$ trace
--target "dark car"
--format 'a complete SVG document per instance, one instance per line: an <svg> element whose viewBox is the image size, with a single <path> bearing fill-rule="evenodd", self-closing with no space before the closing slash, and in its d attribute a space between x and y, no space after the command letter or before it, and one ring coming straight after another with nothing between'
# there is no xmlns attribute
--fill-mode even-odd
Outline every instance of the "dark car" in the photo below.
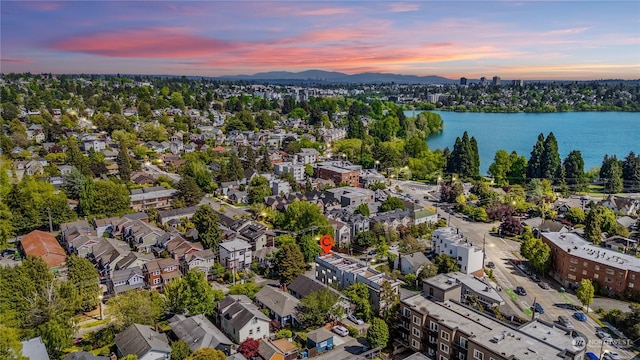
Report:
<svg viewBox="0 0 640 360"><path fill-rule="evenodd" d="M586 315L582 312L574 312L573 317L579 321L583 322L587 321L587 319Z"/></svg>
<svg viewBox="0 0 640 360"><path fill-rule="evenodd" d="M544 310L542 306L538 303L536 302L532 308L534 309L534 311L540 314L544 314Z"/></svg>
<svg viewBox="0 0 640 360"><path fill-rule="evenodd" d="M540 282L541 280L538 275L534 274L531 277L531 279L535 282Z"/></svg>
<svg viewBox="0 0 640 360"><path fill-rule="evenodd" d="M526 291L522 286L518 286L515 291L515 293L521 296L525 296L527 295Z"/></svg>
<svg viewBox="0 0 640 360"><path fill-rule="evenodd" d="M487 264L487 268L491 269L495 268L495 264L492 262L488 262Z"/></svg>

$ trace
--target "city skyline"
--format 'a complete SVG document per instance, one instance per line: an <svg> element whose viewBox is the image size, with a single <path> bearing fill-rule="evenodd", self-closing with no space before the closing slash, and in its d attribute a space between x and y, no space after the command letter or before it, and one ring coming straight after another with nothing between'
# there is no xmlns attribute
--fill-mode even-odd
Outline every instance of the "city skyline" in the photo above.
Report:
<svg viewBox="0 0 640 360"><path fill-rule="evenodd" d="M348 73L380 72L422 76L437 75L452 79L500 76L504 79L544 80L640 79L640 3L631 1L609 2L506 2L453 2L419 1L410 2L316 1L312 2L220 1L104 1L66 1L60 2L2 1L1 16L2 72L128 74L219 76L274 71L302 71L316 69Z"/></svg>

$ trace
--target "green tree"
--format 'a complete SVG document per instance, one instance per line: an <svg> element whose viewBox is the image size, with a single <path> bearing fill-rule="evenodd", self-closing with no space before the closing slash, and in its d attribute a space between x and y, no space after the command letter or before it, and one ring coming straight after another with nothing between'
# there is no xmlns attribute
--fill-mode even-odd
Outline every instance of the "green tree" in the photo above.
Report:
<svg viewBox="0 0 640 360"><path fill-rule="evenodd" d="M203 191L201 189L196 182L195 179L190 176L183 176L176 186L176 188L178 191L177 197L188 207L194 206L198 204L202 199L204 195Z"/></svg>
<svg viewBox="0 0 640 360"><path fill-rule="evenodd" d="M496 151L494 158L494 162L490 165L488 171L490 175L494 177L495 181L498 186L503 186L509 184L508 174L511 169L511 157L507 151L502 149Z"/></svg>
<svg viewBox="0 0 640 360"><path fill-rule="evenodd" d="M548 180L553 180L558 173L561 162L558 150L558 146L557 141L553 132L550 132L545 140L544 145L544 151L542 155L541 162L541 177L542 177Z"/></svg>
<svg viewBox="0 0 640 360"><path fill-rule="evenodd" d="M601 223L602 221L596 209L592 208L587 214L584 221L585 225L584 234L584 238L594 243L594 245L599 245L602 240L602 234Z"/></svg>
<svg viewBox="0 0 640 360"><path fill-rule="evenodd" d="M212 190L214 185L212 183L212 176L208 168L203 161L195 159L190 159L180 168L180 172L183 177L186 176L192 177L200 188L205 192L208 192Z"/></svg>
<svg viewBox="0 0 640 360"><path fill-rule="evenodd" d="M120 216L126 213L130 208L130 197L129 192L126 187L122 184L117 183L111 180L98 180L94 182L95 194L93 201L93 207L90 212L95 215L99 215L108 217L113 216Z"/></svg>
<svg viewBox="0 0 640 360"><path fill-rule="evenodd" d="M239 180L244 177L244 170L241 162L237 154L232 152L229 157L228 161L223 165L222 170L220 175L220 179L222 182Z"/></svg>
<svg viewBox="0 0 640 360"><path fill-rule="evenodd" d="M574 150L568 154L563 163L563 167L566 181L567 185L572 185L576 191L583 191L586 187L586 178L584 172L584 161L580 151Z"/></svg>
<svg viewBox="0 0 640 360"><path fill-rule="evenodd" d="M219 228L219 219L217 215L209 205L202 205L197 210L191 220L198 232L198 237L205 249L211 249L215 252L218 251L219 244L222 238L222 234Z"/></svg>
<svg viewBox="0 0 640 360"><path fill-rule="evenodd" d="M162 124L146 123L141 126L139 133L141 139L145 141L155 141L160 142L168 140L167 134L167 130Z"/></svg>
<svg viewBox="0 0 640 360"><path fill-rule="evenodd" d="M116 159L118 166L118 170L120 178L124 181L130 181L131 172L132 170L131 161L128 149L124 142L120 142L120 149Z"/></svg>
<svg viewBox="0 0 640 360"><path fill-rule="evenodd" d="M369 288L363 283L354 283L346 288L343 292L349 299L351 303L355 306L354 312L360 317L366 321L372 318L373 313L370 298Z"/></svg>
<svg viewBox="0 0 640 360"><path fill-rule="evenodd" d="M585 220L585 213L581 208L573 207L569 209L565 215L565 218L574 224L582 224Z"/></svg>
<svg viewBox="0 0 640 360"><path fill-rule="evenodd" d="M527 167L527 178L531 179L538 178L542 178L542 162L543 156L545 149L544 140L544 136L541 132L538 136L536 144L534 146L529 159Z"/></svg>
<svg viewBox="0 0 640 360"><path fill-rule="evenodd" d="M22 354L22 342L21 344L19 333L17 329L8 327L0 323L0 332L2 333L2 337L0 337L0 358L8 360L29 360L24 356Z"/></svg>
<svg viewBox="0 0 640 360"><path fill-rule="evenodd" d="M474 137L469 138L468 133L465 131L462 138L457 137L454 144L454 148L447 162L447 171L451 173L456 173L463 177L476 177L479 173L479 157L477 143Z"/></svg>
<svg viewBox="0 0 640 360"><path fill-rule="evenodd" d="M523 236L523 240L521 244L520 253L530 261L536 271L543 274L546 273L549 268L551 259L551 251L549 246L540 239L534 237L530 232L526 232Z"/></svg>
<svg viewBox="0 0 640 360"><path fill-rule="evenodd" d="M92 263L88 260L72 254L71 256L67 258L68 274L68 280L77 287L79 298L80 296L80 310L85 311L89 311L95 309L99 304L100 287L99 286L99 275Z"/></svg>
<svg viewBox="0 0 640 360"><path fill-rule="evenodd" d="M372 348L384 348L387 346L389 339L389 331L388 326L383 320L378 318L374 318L371 322L371 325L367 331L366 339Z"/></svg>
<svg viewBox="0 0 640 360"><path fill-rule="evenodd" d="M289 284L297 277L305 272L306 268L306 263L303 255L299 248L296 244L287 244L280 248L276 256L275 265L275 269L277 276L281 283L285 284Z"/></svg>
<svg viewBox="0 0 640 360"><path fill-rule="evenodd" d="M367 204L364 203L359 205L358 206L354 211L354 214L359 214L363 216L368 217L370 216L370 210Z"/></svg>
<svg viewBox="0 0 640 360"><path fill-rule="evenodd" d="M317 205L304 201L293 201L287 208L285 212L280 225L286 230L296 232L305 230L309 231L311 227L316 227L315 232L317 234L329 234L333 233L333 229L326 218L322 213Z"/></svg>
<svg viewBox="0 0 640 360"><path fill-rule="evenodd" d="M162 297L157 291L151 290L140 290L138 291L128 291L111 298L107 303L106 314L113 318L120 329L124 329L132 324L137 323L147 325L153 325L163 313L163 301Z"/></svg>
<svg viewBox="0 0 640 360"><path fill-rule="evenodd" d="M225 360L226 358L225 354L221 351L210 348L201 348L192 353L186 360Z"/></svg>
<svg viewBox="0 0 640 360"><path fill-rule="evenodd" d="M291 330L286 329L282 329L276 333L276 337L279 339L286 338L291 338L293 335Z"/></svg>
<svg viewBox="0 0 640 360"><path fill-rule="evenodd" d="M221 291L214 291L208 283L203 272L196 269L192 269L182 278L175 278L164 286L165 301L166 303L165 307L171 312L178 313L186 312L191 315L204 314L208 316L212 315L215 311L215 304L225 296Z"/></svg>
<svg viewBox="0 0 640 360"><path fill-rule="evenodd" d="M8 247L8 240L13 237L15 233L15 229L13 223L13 217L11 212L8 206L2 202L0 202L0 252Z"/></svg>
<svg viewBox="0 0 640 360"><path fill-rule="evenodd" d="M254 299L256 294L259 292L262 287L253 282L245 282L247 283L237 284L229 287L229 294L234 295L244 295L250 298L250 299Z"/></svg>
<svg viewBox="0 0 640 360"><path fill-rule="evenodd" d="M306 263L310 263L314 261L316 257L320 254L321 248L317 239L313 237L311 233L308 233L301 236L298 241L298 245Z"/></svg>
<svg viewBox="0 0 640 360"><path fill-rule="evenodd" d="M191 350L188 344L183 340L177 340L179 341L174 341L171 345L171 359L174 360L183 360L187 358L191 353Z"/></svg>
<svg viewBox="0 0 640 360"><path fill-rule="evenodd" d="M404 202L400 199L396 197L390 196L388 196L387 199L382 202L380 207L380 211L382 212L386 212L397 209L405 210L405 206Z"/></svg>
<svg viewBox="0 0 640 360"><path fill-rule="evenodd" d="M590 279L582 279L576 291L576 295L582 305L586 308L588 313L589 307L593 300L595 289Z"/></svg>
<svg viewBox="0 0 640 360"><path fill-rule="evenodd" d="M461 269L457 263L456 259L445 254L440 254L434 259L433 263L438 269L438 273L446 273L458 271Z"/></svg>
<svg viewBox="0 0 640 360"><path fill-rule="evenodd" d="M124 356L119 360L139 360L138 356L135 354L128 354Z"/></svg>
<svg viewBox="0 0 640 360"><path fill-rule="evenodd" d="M248 191L250 199L253 204L258 203L264 203L265 198L271 195L271 189L269 186L269 181L265 177L261 176L255 176L249 183L249 191Z"/></svg>
<svg viewBox="0 0 640 360"><path fill-rule="evenodd" d="M329 319L336 319L341 317L343 308L339 304L339 296L328 288L323 288L309 294L301 299L298 314L300 321L307 327L316 327L324 325Z"/></svg>

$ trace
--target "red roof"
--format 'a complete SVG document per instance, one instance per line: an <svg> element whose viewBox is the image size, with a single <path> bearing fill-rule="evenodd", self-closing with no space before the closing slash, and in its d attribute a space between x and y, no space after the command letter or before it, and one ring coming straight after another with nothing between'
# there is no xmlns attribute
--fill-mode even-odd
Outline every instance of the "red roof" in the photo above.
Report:
<svg viewBox="0 0 640 360"><path fill-rule="evenodd" d="M37 230L35 230L23 237L20 241L22 247L26 255L38 257L44 260L47 265L51 268L59 267L66 263L66 253L60 245L54 235L50 233Z"/></svg>
<svg viewBox="0 0 640 360"><path fill-rule="evenodd" d="M226 151L226 148L221 146L218 146L213 149L214 152L218 153Z"/></svg>

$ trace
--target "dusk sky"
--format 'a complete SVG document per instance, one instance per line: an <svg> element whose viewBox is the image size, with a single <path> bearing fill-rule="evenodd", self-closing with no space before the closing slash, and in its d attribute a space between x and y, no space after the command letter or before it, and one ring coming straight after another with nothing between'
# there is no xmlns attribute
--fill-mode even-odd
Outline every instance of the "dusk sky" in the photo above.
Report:
<svg viewBox="0 0 640 360"><path fill-rule="evenodd" d="M312 69L357 73L373 71L418 75L439 75L454 79L464 76L470 78L500 76L505 79L640 79L640 1L523 1L474 2L452 1L337 1L78 1L46 2L1 0L1 72L132 74L166 74L212 76L246 74L267 71L302 71Z"/></svg>

